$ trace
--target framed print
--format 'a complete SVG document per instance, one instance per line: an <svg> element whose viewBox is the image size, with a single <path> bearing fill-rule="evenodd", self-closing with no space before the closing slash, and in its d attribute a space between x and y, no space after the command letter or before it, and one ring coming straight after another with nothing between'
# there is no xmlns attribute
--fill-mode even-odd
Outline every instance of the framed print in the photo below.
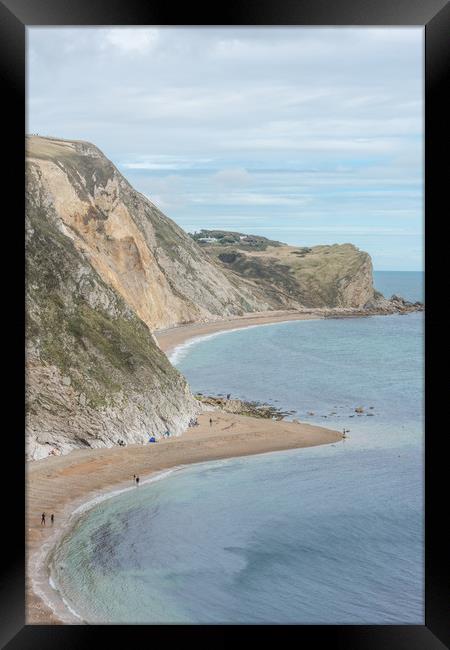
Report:
<svg viewBox="0 0 450 650"><path fill-rule="evenodd" d="M4 219L14 268L4 265L6 312L15 309L5 347L11 354L5 415L13 404L12 425L5 426L5 561L1 585L2 645L9 648L89 647L112 634L116 642L138 643L176 632L184 644L193 635L220 634L225 642L262 633L269 641L294 640L308 647L320 643L343 649L396 648L438 650L449 645L445 487L446 439L435 378L441 356L436 337L443 320L433 311L439 278L446 277L436 223L445 206L447 106L443 96L449 63L449 7L444 1L396 3L244 3L206 11L187 6L174 13L159 4L1 1L1 71L5 112L4 193L12 200ZM16 426L23 407L23 427Z"/></svg>

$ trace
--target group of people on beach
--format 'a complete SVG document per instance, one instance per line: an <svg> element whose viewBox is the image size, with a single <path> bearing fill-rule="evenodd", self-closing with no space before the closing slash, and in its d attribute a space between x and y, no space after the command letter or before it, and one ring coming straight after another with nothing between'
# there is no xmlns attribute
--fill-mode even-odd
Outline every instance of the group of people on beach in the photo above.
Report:
<svg viewBox="0 0 450 650"><path fill-rule="evenodd" d="M46 514L44 511L41 516L41 526L45 526L46 524ZM136 486L139 486L139 483L140 479L138 475L134 474L133 477L133 481L135 482ZM52 513L50 517L51 525L55 524L54 523L54 514ZM210 427L212 427L213 422L212 418L209 419ZM167 432L166 432L167 438L170 434L171 433ZM124 441L119 441L119 445L122 442ZM196 420L196 425L198 425L198 423Z"/></svg>
<svg viewBox="0 0 450 650"><path fill-rule="evenodd" d="M46 514L44 511L41 516L41 527L42 525L45 526L46 524ZM50 517L51 525L55 524L54 523L54 514L52 513Z"/></svg>
<svg viewBox="0 0 450 650"><path fill-rule="evenodd" d="M199 423L197 418L191 418L188 425L190 427L199 426ZM209 420L210 427L212 427L213 421L211 417Z"/></svg>

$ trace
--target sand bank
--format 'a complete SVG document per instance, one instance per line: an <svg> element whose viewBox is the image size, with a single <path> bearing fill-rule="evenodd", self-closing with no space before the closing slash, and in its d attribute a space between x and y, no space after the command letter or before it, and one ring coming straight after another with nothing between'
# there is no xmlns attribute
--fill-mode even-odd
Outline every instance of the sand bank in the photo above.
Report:
<svg viewBox="0 0 450 650"><path fill-rule="evenodd" d="M341 434L326 428L307 424L247 417L217 411L199 416L199 426L190 429L181 437L163 440L153 444L122 447L76 450L67 455L27 463L27 502L26 521L27 563L26 624L44 624L75 621L72 616L62 617L63 603L59 603L48 583L47 560L48 554L74 520L73 512L83 504L109 492L134 487L133 474L139 475L142 481L156 473L192 463L333 443L341 440ZM47 523L45 527L40 524L42 511L47 513ZM44 601L56 603L55 613ZM50 513L55 515L55 525L50 525ZM213 420L212 428L209 423L211 416Z"/></svg>

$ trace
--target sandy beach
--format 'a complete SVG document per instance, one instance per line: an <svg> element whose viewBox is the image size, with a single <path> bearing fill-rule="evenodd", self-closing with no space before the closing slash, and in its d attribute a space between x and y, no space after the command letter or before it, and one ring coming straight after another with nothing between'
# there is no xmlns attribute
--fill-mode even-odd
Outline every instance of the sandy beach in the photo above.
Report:
<svg viewBox="0 0 450 650"><path fill-rule="evenodd" d="M29 462L27 466L27 508L26 517L27 561L26 624L68 623L77 621L67 611L48 582L47 559L52 548L74 522L73 512L84 503L110 492L126 488L139 489L134 487L133 474L139 475L142 481L158 472L193 463L333 443L342 440L341 434L332 430L307 424L247 417L217 411L199 416L199 426L190 429L181 437L162 440L153 444L111 448L76 450L67 455ZM41 512L47 515L46 526L41 526ZM50 522L50 513L55 515L54 526ZM53 603L54 612L44 601ZM208 422L212 416L213 426Z"/></svg>
<svg viewBox="0 0 450 650"><path fill-rule="evenodd" d="M218 332L274 323L296 320L307 320L323 318L323 313L311 311L304 312L289 310L291 311L279 311L250 313L243 316L203 323L195 323L153 332L163 352L167 352L193 338L201 337Z"/></svg>
<svg viewBox="0 0 450 650"><path fill-rule="evenodd" d="M72 615L49 583L48 560L52 549L77 520L76 511L93 500L106 497L124 489L135 489L133 475L139 475L142 482L165 471L194 463L335 443L342 439L341 433L321 427L302 423L256 418L215 411L202 414L199 418L199 426L189 429L180 437L161 440L154 444L109 448L76 450L66 455L27 463L27 486L26 531L27 553L26 624L71 623L80 622ZM318 314L286 311L253 314L213 322L192 324L154 333L162 350L168 352L191 339L221 331L287 321L320 318ZM41 525L41 513L46 512L46 526ZM52 512L56 518L52 526L50 519Z"/></svg>

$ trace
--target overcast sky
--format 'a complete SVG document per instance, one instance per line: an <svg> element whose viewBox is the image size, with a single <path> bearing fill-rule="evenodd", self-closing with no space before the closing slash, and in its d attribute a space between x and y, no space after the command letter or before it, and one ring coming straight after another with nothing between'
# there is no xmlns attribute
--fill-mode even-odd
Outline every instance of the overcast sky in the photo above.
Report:
<svg viewBox="0 0 450 650"><path fill-rule="evenodd" d="M372 254L375 270L422 270L423 254L423 28L34 28L28 28L28 99L27 132L92 141L112 160L129 181L186 230L220 228L260 234L292 244L309 245L351 242Z"/></svg>

